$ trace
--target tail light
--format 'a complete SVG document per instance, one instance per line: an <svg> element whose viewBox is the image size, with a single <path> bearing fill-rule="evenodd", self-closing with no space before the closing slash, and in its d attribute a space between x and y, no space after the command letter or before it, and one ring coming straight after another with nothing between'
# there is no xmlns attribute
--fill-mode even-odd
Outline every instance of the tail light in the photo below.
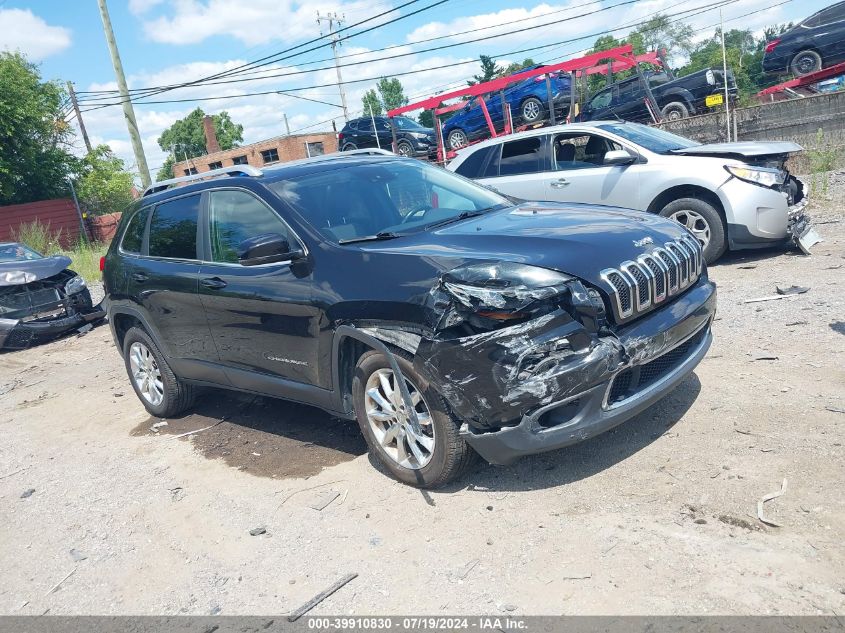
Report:
<svg viewBox="0 0 845 633"><path fill-rule="evenodd" d="M103 256L102 255L99 261L99 268L100 272L103 272L104 271L105 263L105 257Z"/></svg>
<svg viewBox="0 0 845 633"><path fill-rule="evenodd" d="M339 132L338 131L337 136L338 141L342 141L344 137L343 132Z"/></svg>
<svg viewBox="0 0 845 633"><path fill-rule="evenodd" d="M780 44L782 40L780 39L776 39L766 44L765 49L765 53L770 53Z"/></svg>

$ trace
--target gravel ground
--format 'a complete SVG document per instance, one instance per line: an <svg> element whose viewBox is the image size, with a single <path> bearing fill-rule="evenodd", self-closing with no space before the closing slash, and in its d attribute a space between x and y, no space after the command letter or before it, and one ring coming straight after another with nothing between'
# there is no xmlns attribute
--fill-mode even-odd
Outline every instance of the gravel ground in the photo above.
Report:
<svg viewBox="0 0 845 633"><path fill-rule="evenodd" d="M710 270L720 289L714 346L698 370L667 398L612 432L571 448L525 459L509 469L481 465L450 489L424 493L394 482L371 464L355 426L304 406L228 393L207 392L191 414L176 420L151 420L135 397L105 326L34 349L0 355L0 614L285 614L351 571L360 575L316 608L313 614L487 613L538 614L841 614L845 609L845 505L842 497L845 409L845 219L845 173L832 175L828 199L812 205L823 238L811 257L780 251L731 255ZM786 494L765 504L767 516L782 527L766 526L755 517L758 499L781 488L786 479ZM808 293L759 304L745 300L773 295L777 286L810 286Z"/></svg>

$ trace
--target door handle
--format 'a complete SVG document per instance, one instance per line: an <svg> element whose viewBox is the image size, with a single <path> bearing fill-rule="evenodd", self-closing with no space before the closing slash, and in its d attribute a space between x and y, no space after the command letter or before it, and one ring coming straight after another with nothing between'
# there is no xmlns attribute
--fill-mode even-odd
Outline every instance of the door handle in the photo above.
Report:
<svg viewBox="0 0 845 633"><path fill-rule="evenodd" d="M566 187L570 185L571 183L567 181L563 178L561 178L557 180L552 182L551 185L552 188L561 189Z"/></svg>
<svg viewBox="0 0 845 633"><path fill-rule="evenodd" d="M134 273L133 275L132 273L132 278L135 282L142 283L148 280L149 278L148 274L144 273Z"/></svg>
<svg viewBox="0 0 845 633"><path fill-rule="evenodd" d="M211 289L221 289L227 286L227 282L217 277L203 279L200 283L205 287Z"/></svg>

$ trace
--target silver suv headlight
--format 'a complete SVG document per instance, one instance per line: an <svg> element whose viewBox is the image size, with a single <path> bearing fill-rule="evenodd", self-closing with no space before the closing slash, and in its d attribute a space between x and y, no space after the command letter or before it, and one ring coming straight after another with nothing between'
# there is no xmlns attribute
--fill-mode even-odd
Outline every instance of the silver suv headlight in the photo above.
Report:
<svg viewBox="0 0 845 633"><path fill-rule="evenodd" d="M770 168L760 167L740 166L726 165L725 168L730 174L743 181L769 188L781 185L785 182L787 174L784 170Z"/></svg>
<svg viewBox="0 0 845 633"><path fill-rule="evenodd" d="M86 288L86 283L83 277L77 275L67 281L64 287L64 290L67 295L75 294L82 291Z"/></svg>

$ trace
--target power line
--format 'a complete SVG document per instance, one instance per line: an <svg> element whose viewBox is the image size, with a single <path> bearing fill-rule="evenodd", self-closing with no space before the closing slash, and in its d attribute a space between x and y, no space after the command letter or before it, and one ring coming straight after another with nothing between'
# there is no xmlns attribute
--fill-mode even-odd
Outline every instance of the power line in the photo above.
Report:
<svg viewBox="0 0 845 633"><path fill-rule="evenodd" d="M136 104L150 104L179 103L243 98L273 94L280 92L279 90L262 91L231 95L162 100L136 100ZM639 25L643 25L647 21L640 22L592 33L563 41L541 46L535 46L523 49L498 54L494 57L501 57L519 54L568 43L589 39ZM429 68L392 73L391 77L405 76L449 68L478 62L474 59L460 61ZM694 11L701 13L718 7L736 3L740 0L718 0L710 4L686 10L673 14L667 14L667 17L674 17ZM507 36L519 31L489 36L457 44L449 45L409 54L417 54L483 40ZM293 87L285 89L285 93L330 87L337 84L331 83L308 86ZM368 77L368 78L345 81L344 84L352 84L376 81L381 77ZM119 101L90 107L83 112L120 104ZM379 61L387 58L366 61L355 64ZM625 4L630 4L639 0L626 0ZM392 56L392 59L403 55ZM545 24L537 26L549 26ZM538 27L527 27L531 29Z"/></svg>
<svg viewBox="0 0 845 633"><path fill-rule="evenodd" d="M326 42L322 44L289 56L278 58L282 55L326 38L328 35L321 36L266 57L202 78L171 87L164 87L157 89L145 96L150 96L178 88L199 84L214 79L231 75L241 69L262 67L272 63L307 53L327 46L331 46L331 42ZM387 22L349 35L339 39L345 40L402 20L445 3L449 0L438 0L432 4L395 18ZM409 0L403 4L338 30L334 34L347 31L355 27L372 21L422 0Z"/></svg>

